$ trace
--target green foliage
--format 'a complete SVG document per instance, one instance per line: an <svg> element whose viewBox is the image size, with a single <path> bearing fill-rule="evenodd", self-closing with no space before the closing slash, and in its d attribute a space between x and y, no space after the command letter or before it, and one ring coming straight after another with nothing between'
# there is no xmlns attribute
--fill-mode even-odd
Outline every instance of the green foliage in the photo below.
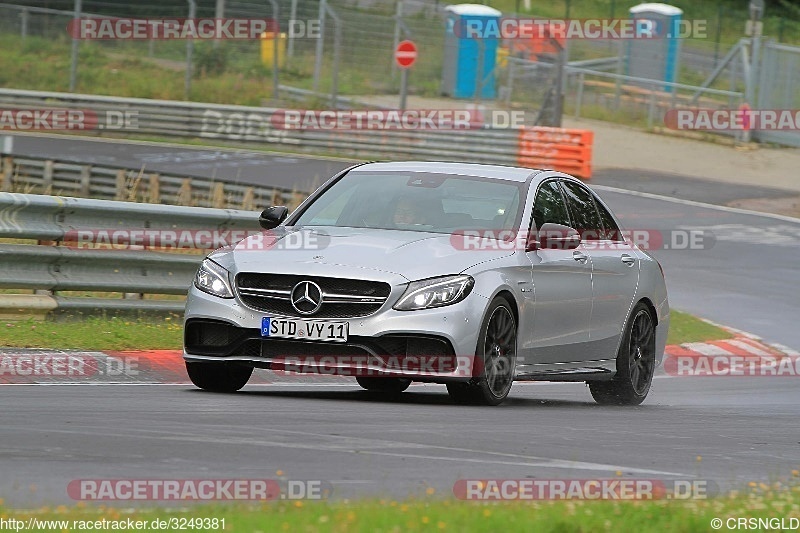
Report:
<svg viewBox="0 0 800 533"><path fill-rule="evenodd" d="M227 70L228 64L228 47L221 44L215 47L213 42L204 41L195 44L193 55L195 72L202 77L209 76L214 76L222 74Z"/></svg>
<svg viewBox="0 0 800 533"><path fill-rule="evenodd" d="M77 317L65 322L40 321L30 320L0 323L0 345L17 347L98 350L178 349L182 346L182 322L179 316L158 320L131 320L120 318L83 318Z"/></svg>

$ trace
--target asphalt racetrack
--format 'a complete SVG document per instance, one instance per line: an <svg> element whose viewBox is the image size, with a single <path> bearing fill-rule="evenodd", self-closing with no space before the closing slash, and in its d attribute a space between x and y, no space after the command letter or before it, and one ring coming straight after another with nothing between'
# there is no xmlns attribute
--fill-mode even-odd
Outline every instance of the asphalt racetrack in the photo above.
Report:
<svg viewBox="0 0 800 533"><path fill-rule="evenodd" d="M800 466L800 381L795 377L670 377L658 374L646 403L636 408L597 407L583 384L515 384L508 401L498 408L467 407L452 405L442 385L415 385L398 398L390 399L361 390L354 382L308 383L248 386L241 393L222 395L202 392L187 385L3 386L0 432L0 495L11 508L71 502L65 487L74 479L117 479L280 478L327 481L334 486L334 497L424 495L428 486L447 496L457 480L473 478L567 478L704 479L724 489L775 479ZM672 306L762 336L765 340L800 349L800 329L796 325L800 270L796 267L800 222L689 202L686 179L658 175L660 197L624 190L624 174L604 170L591 183L631 230L646 230L662 237L653 253L664 265ZM195 150L134 144L121 146L67 138L17 137L15 151L66 159L125 164L146 152L158 155L171 172L191 174L203 166L201 157L189 157L190 162L175 163L176 154ZM282 185L286 176L328 176L347 163L271 154L240 155L231 160L259 161L241 166L240 179ZM731 196L745 198L779 192L722 186L693 181L702 202L725 203ZM693 248L680 239L691 232L704 236ZM209 159L216 150L203 149Z"/></svg>

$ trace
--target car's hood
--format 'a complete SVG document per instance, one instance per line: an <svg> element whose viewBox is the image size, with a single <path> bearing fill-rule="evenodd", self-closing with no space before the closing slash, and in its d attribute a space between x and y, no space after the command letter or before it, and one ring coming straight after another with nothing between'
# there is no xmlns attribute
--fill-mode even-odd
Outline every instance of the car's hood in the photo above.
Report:
<svg viewBox="0 0 800 533"><path fill-rule="evenodd" d="M349 276L373 277L380 273L394 274L412 281L442 275L459 273L477 264L513 254L513 249L489 246L479 250L465 250L459 239L447 234L392 230L323 227L279 227L263 235L252 236L231 247L227 247L212 254L211 258L233 272L253 271L262 272L323 275L340 275L347 269Z"/></svg>

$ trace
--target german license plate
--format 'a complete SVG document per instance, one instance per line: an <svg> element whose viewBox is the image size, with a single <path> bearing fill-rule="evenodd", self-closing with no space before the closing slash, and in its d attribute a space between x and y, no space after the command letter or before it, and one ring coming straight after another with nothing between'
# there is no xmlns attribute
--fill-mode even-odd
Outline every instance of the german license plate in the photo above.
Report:
<svg viewBox="0 0 800 533"><path fill-rule="evenodd" d="M261 335L265 337L336 342L347 342L349 327L349 322L335 322L273 317L262 317Z"/></svg>

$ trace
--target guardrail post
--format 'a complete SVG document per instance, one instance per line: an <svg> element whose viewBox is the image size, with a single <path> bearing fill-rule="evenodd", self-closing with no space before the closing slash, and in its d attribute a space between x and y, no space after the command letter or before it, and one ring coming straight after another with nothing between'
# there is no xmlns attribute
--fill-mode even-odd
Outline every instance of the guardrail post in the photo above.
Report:
<svg viewBox="0 0 800 533"><path fill-rule="evenodd" d="M149 203L160 203L160 176L157 172L150 175L148 193L149 191Z"/></svg>
<svg viewBox="0 0 800 533"><path fill-rule="evenodd" d="M46 160L44 166L43 171L42 194L48 195L52 194L53 177L54 169L54 160Z"/></svg>
<svg viewBox="0 0 800 533"><path fill-rule="evenodd" d="M191 205L192 201L192 195L191 178L185 178L182 182L182 184L178 192L177 199L177 205L182 205L186 206Z"/></svg>
<svg viewBox="0 0 800 533"><path fill-rule="evenodd" d="M0 191L6 192L11 190L12 183L13 169L13 159L11 156L3 157L2 164L2 173L0 173Z"/></svg>
<svg viewBox="0 0 800 533"><path fill-rule="evenodd" d="M255 196L253 187L248 187L245 191L242 198L241 209L246 210L255 210L254 203L255 205L255 200L254 196Z"/></svg>
<svg viewBox="0 0 800 533"><path fill-rule="evenodd" d="M90 165L85 165L81 167L80 178L79 190L79 194L84 197L90 197L91 174L92 166Z"/></svg>
<svg viewBox="0 0 800 533"><path fill-rule="evenodd" d="M648 109L647 124L647 128L650 129L653 127L653 123L655 112L656 97L655 96L655 88L651 89Z"/></svg>
<svg viewBox="0 0 800 533"><path fill-rule="evenodd" d="M115 200L124 200L126 197L126 172L123 168L117 171L116 180L116 185Z"/></svg>
<svg viewBox="0 0 800 533"><path fill-rule="evenodd" d="M303 193L293 188L291 196L290 209L292 210L296 209L305 198Z"/></svg>
<svg viewBox="0 0 800 533"><path fill-rule="evenodd" d="M211 191L211 207L218 208L225 208L225 197L224 184L220 182L213 184Z"/></svg>

